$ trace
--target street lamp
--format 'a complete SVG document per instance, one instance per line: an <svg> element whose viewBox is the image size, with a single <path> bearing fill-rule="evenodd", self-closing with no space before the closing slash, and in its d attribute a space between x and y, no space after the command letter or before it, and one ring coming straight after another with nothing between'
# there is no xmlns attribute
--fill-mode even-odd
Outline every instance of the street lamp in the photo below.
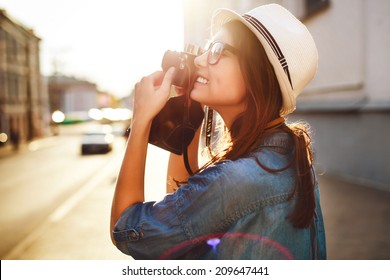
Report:
<svg viewBox="0 0 390 280"><path fill-rule="evenodd" d="M1 134L0 132L0 144L6 143L8 139L8 135L6 133L2 132Z"/></svg>
<svg viewBox="0 0 390 280"><path fill-rule="evenodd" d="M57 124L62 123L65 119L65 114L62 112L58 110L57 110L53 112L52 117L53 122Z"/></svg>
<svg viewBox="0 0 390 280"><path fill-rule="evenodd" d="M58 135L59 133L58 125L64 121L65 119L65 114L62 112L58 110L57 110L52 113L52 121L53 127L52 125L54 135Z"/></svg>

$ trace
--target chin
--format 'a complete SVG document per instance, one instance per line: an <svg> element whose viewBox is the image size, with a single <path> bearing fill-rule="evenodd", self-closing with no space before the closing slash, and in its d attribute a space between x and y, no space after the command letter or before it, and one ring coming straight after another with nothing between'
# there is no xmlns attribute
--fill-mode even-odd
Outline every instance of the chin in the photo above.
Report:
<svg viewBox="0 0 390 280"><path fill-rule="evenodd" d="M205 98L202 98L202 93L195 89L193 89L190 94L190 98L193 100L203 104L205 100Z"/></svg>

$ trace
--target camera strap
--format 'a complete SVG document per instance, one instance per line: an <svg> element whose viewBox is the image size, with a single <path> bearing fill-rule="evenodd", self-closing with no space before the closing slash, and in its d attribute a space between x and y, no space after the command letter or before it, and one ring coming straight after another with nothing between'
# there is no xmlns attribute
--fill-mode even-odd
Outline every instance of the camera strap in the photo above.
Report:
<svg viewBox="0 0 390 280"><path fill-rule="evenodd" d="M190 115L190 104L191 106L190 92L192 87L187 87L185 93L186 96L184 104L183 124L183 128L188 128L191 126L189 113ZM182 147L184 164L186 169L190 176L194 174L190 166L188 156L188 146L185 145L185 135L183 132L182 143Z"/></svg>
<svg viewBox="0 0 390 280"><path fill-rule="evenodd" d="M186 169L190 176L194 175L193 174L193 172L190 166L188 158L188 148L184 148L183 153L183 158Z"/></svg>

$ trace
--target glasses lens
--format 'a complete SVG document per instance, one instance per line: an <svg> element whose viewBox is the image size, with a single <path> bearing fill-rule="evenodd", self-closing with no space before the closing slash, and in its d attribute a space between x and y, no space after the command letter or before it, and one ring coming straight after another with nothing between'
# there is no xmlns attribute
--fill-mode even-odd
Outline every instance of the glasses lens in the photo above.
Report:
<svg viewBox="0 0 390 280"><path fill-rule="evenodd" d="M218 62L221 55L224 49L224 44L220 42L214 42L211 46L209 53L208 59L208 63L212 65L217 63Z"/></svg>

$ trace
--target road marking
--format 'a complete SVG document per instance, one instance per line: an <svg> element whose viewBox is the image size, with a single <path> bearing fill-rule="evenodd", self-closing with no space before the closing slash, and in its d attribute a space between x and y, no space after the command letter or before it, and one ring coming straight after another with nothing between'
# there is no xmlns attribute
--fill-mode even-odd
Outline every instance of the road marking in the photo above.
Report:
<svg viewBox="0 0 390 280"><path fill-rule="evenodd" d="M31 152L37 151L44 148L53 147L58 145L58 138L54 136L50 137L49 137L36 140L30 142L27 147L29 148L27 149Z"/></svg>
<svg viewBox="0 0 390 280"><path fill-rule="evenodd" d="M119 170L119 166L121 163L122 153L117 153L114 157L101 167L100 166L101 171L100 171L85 184L74 194L71 196L56 209L38 228L34 230L25 238L14 247L10 252L5 255L4 260L12 260L16 259L32 244L49 229L52 224L60 221L84 198L93 190L103 182L107 178L113 174L117 170Z"/></svg>
<svg viewBox="0 0 390 280"><path fill-rule="evenodd" d="M49 221L53 222L57 222L64 218L83 198L94 189L106 178L115 173L115 170L119 170L118 163L118 155L122 155L119 153L103 166L100 171L85 184L74 194L70 197L55 210L49 217Z"/></svg>

